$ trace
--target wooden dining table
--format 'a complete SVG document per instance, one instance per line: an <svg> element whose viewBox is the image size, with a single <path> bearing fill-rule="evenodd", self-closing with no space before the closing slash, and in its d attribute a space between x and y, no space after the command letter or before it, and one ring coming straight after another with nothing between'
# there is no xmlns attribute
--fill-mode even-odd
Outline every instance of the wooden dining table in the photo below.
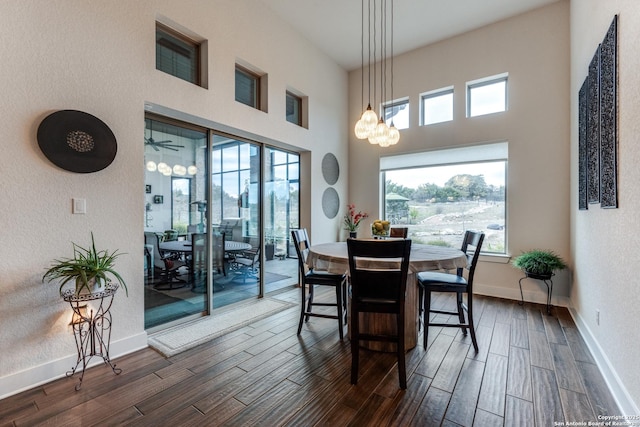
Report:
<svg viewBox="0 0 640 427"><path fill-rule="evenodd" d="M413 348L417 345L419 319L418 302L418 286L416 280L416 273L423 271L436 270L451 270L466 267L467 263L466 255L459 249L439 246L412 243L405 301L405 351ZM309 255L307 259L307 265L315 270L341 274L348 271L348 255L346 242L335 242L312 245L309 249ZM363 313L360 322L361 327L366 329L366 333L381 334L395 333L397 329L395 315L375 313ZM361 346L372 350L395 352L394 344L383 342L373 342L363 341ZM390 262L375 260L376 266L384 267Z"/></svg>

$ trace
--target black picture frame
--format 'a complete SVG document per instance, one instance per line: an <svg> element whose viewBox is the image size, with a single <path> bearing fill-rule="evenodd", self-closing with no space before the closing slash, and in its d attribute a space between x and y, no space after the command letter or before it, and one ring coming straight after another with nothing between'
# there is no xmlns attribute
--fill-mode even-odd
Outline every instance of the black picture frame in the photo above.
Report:
<svg viewBox="0 0 640 427"><path fill-rule="evenodd" d="M161 195L154 195L154 196L153 200L154 204L163 204L163 196Z"/></svg>
<svg viewBox="0 0 640 427"><path fill-rule="evenodd" d="M150 185L145 185L145 193L150 194L152 191L152 186Z"/></svg>

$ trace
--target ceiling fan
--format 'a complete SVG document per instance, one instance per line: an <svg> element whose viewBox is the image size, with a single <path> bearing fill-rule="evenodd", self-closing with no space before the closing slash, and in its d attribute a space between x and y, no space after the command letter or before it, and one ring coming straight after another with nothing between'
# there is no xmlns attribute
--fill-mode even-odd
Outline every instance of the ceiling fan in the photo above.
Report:
<svg viewBox="0 0 640 427"><path fill-rule="evenodd" d="M145 136L145 145L151 146L155 151L159 151L159 148L163 148L174 151L179 151L178 148L184 148L183 145L172 144L172 140L155 141L152 137L146 138Z"/></svg>

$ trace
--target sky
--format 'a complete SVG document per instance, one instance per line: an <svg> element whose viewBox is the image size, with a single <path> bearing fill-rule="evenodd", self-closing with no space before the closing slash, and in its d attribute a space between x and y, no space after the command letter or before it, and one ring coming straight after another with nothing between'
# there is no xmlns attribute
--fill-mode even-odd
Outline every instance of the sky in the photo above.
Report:
<svg viewBox="0 0 640 427"><path fill-rule="evenodd" d="M431 183L442 187L451 177L459 174L484 175L485 181L488 185L501 186L505 186L505 174L503 162L491 162L489 163L481 163L452 165L389 171L386 172L386 179L409 188L416 189L419 185Z"/></svg>

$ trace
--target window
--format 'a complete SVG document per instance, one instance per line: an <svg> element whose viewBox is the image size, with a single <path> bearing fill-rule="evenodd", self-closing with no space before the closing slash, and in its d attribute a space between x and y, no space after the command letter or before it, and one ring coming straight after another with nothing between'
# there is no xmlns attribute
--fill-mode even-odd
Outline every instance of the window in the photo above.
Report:
<svg viewBox="0 0 640 427"><path fill-rule="evenodd" d="M288 91L286 93L286 120L299 126L302 126L302 98L299 97Z"/></svg>
<svg viewBox="0 0 640 427"><path fill-rule="evenodd" d="M236 65L235 76L235 100L254 108L260 109L260 76L243 67Z"/></svg>
<svg viewBox="0 0 640 427"><path fill-rule="evenodd" d="M200 70L200 44L157 22L156 27L156 69L160 70L169 74L197 85L201 85Z"/></svg>
<svg viewBox="0 0 640 427"><path fill-rule="evenodd" d="M453 120L453 97L454 91L453 87L449 87L425 93L421 95L421 125L429 125Z"/></svg>
<svg viewBox="0 0 640 427"><path fill-rule="evenodd" d="M504 75L467 83L467 116L472 117L506 111L507 107L507 75Z"/></svg>
<svg viewBox="0 0 640 427"><path fill-rule="evenodd" d="M397 129L405 129L409 128L409 100L407 99L405 100L397 101L387 104L383 105L384 117L385 123L389 126L391 126L391 121Z"/></svg>
<svg viewBox="0 0 640 427"><path fill-rule="evenodd" d="M486 235L482 253L506 254L506 179L508 147L506 142L496 143L385 157L381 158L380 164L383 183L384 217L392 223L408 226L410 236L415 242L455 247L460 247L462 234L468 229L484 231Z"/></svg>

